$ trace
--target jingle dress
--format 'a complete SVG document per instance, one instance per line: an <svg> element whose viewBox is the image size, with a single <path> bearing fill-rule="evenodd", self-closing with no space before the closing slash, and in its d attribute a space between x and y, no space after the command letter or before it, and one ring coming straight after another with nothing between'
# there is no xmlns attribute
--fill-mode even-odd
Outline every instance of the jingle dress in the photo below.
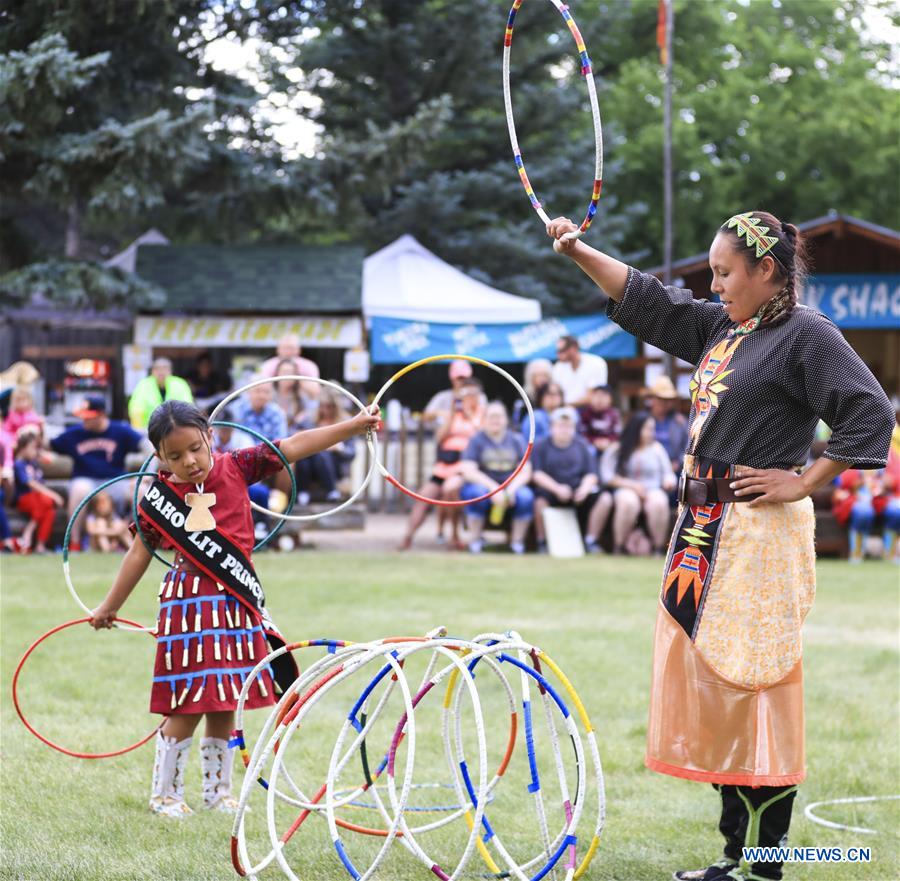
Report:
<svg viewBox="0 0 900 881"><path fill-rule="evenodd" d="M165 576L160 588L160 607L157 623L157 647L149 711L166 715L234 711L245 677L270 650L258 614L234 598L177 550L173 567ZM228 535L249 558L255 541L247 487L283 468L281 460L266 444L213 455L213 465L203 485L204 492L216 494L216 502L210 509L216 521L216 529ZM272 705L275 701L271 668L264 668L250 688L245 706L249 709ZM155 548L172 546L142 512L139 521L148 543ZM169 472L159 471L159 478L180 497L197 490L194 483L174 483Z"/></svg>
<svg viewBox="0 0 900 881"><path fill-rule="evenodd" d="M745 502L681 507L668 551L656 624L646 763L651 770L693 780L741 786L789 786L805 778L801 627L815 596L814 512L811 498L788 503L768 503L752 508ZM888 398L870 371L831 321L814 309L798 305L783 319L751 329L752 320L736 327L718 303L695 299L689 290L663 286L658 279L630 268L622 301L609 300L606 314L632 334L696 366L691 383L692 406L684 474L700 478L733 476L742 466L796 470L806 463L819 418L833 428L824 456L862 468L884 467L895 417Z"/></svg>

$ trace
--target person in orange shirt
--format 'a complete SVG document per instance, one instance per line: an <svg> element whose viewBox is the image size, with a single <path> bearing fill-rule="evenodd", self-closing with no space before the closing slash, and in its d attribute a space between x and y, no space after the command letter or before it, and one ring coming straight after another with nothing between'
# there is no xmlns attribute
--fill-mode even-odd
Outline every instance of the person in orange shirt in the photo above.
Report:
<svg viewBox="0 0 900 881"><path fill-rule="evenodd" d="M419 490L419 494L429 498L451 500L458 499L462 485L461 468L461 456L472 436L480 429L484 413L482 386L477 379L469 377L459 386L452 404L453 410L440 418L437 436L438 444L437 462L427 483ZM411 548L414 536L424 521L431 507L426 502L416 501L411 513L405 534L399 549L404 550ZM459 536L459 511L453 511L451 546L456 549L463 549Z"/></svg>

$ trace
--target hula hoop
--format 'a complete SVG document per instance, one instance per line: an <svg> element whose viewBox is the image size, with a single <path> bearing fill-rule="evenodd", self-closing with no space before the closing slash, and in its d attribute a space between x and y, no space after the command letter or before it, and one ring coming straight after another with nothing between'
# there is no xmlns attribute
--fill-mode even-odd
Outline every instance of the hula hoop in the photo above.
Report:
<svg viewBox="0 0 900 881"><path fill-rule="evenodd" d="M534 445L535 435L535 420L532 405L524 388L507 372L493 363L477 357L469 355L451 353L425 357L403 368L390 377L378 392L373 400L373 405L378 405L384 395L397 380L417 368L426 364L448 359L463 360L488 368L499 374L512 384L524 402L529 419L529 434L527 446L523 457L511 474L493 490L476 498L467 500L445 500L428 498L406 487L390 474L380 461L376 462L378 469L386 481L411 498L430 504L443 507L464 507L488 499L504 490L521 471L530 457Z"/></svg>
<svg viewBox="0 0 900 881"><path fill-rule="evenodd" d="M577 231L566 234L562 239L578 239L588 230L595 215L602 188L603 166L603 147L601 119L591 63L581 34L566 5L560 0L550 0L563 17L575 41L581 63L581 72L587 83L592 115L595 140L595 171L592 195L584 220ZM514 0L508 17L504 40L503 61L503 88L505 111L511 146L520 179L534 209L546 226L551 220L544 210L532 187L527 175L517 137L513 114L510 84L510 59L515 17L524 0Z"/></svg>
<svg viewBox="0 0 900 881"><path fill-rule="evenodd" d="M283 465L288 472L291 482L291 495L289 501L289 507L293 506L297 490L296 479L288 461L282 452L273 442L256 431L240 424L227 421L210 421L210 427L230 427L248 433L269 447L281 460ZM171 569L171 564L151 547L142 529L138 515L138 494L141 480L137 480L133 496L133 505L134 521L137 533L145 547L152 556ZM254 551L263 547L283 529L284 525L283 521L277 524L267 535L253 546ZM137 473L140 477L152 476L157 472L149 472L145 470L157 454L153 453L146 459ZM251 501L251 507L265 511L259 508Z"/></svg>
<svg viewBox="0 0 900 881"><path fill-rule="evenodd" d="M470 806L467 804L440 804L417 806L406 806L406 813L446 813L464 811ZM432 782L433 783L413 783L410 790L417 790L454 789L453 784ZM346 806L362 810L379 811L379 805L374 802L355 800L347 802ZM339 799L354 791L349 789L336 792L335 797ZM485 801L487 805L494 801L495 797L491 792ZM387 786L382 786L383 791L387 792ZM372 791L377 788L371 787Z"/></svg>
<svg viewBox="0 0 900 881"><path fill-rule="evenodd" d="M342 503L328 510L318 513L302 515L275 512L251 502L251 507L257 511L282 520L282 524L287 521L308 522L317 520L338 512L352 505L365 490L374 473L377 454L375 435L370 429L365 437L370 456L370 467L360 486ZM286 380L298 380L304 382L312 382L336 390L348 398L363 412L368 409L357 397L337 383L315 377L309 377L298 375L287 375L256 380L232 392L217 405L210 415L211 423L227 404L246 391L260 385ZM293 498L286 510L290 511L293 506ZM292 470L287 466L291 472L292 481L295 483ZM268 537L274 537L274 533Z"/></svg>
<svg viewBox="0 0 900 881"><path fill-rule="evenodd" d="M815 802L807 805L804 811L805 817L811 821L820 825L838 830L854 832L864 834L878 834L877 830L864 827L860 827L836 823L820 817L814 813L814 809L822 806L836 804L857 804L900 799L900 795L883 795L881 796L872 796L841 798Z"/></svg>
<svg viewBox="0 0 900 881"><path fill-rule="evenodd" d="M146 476L147 472L129 472L128 473L112 478L90 492L79 504L75 509L68 522L63 541L63 550L62 557L64 578L70 593L78 606L90 617L93 611L81 599L74 586L71 576L69 558L69 539L72 528L82 509L97 495L111 485L127 479L136 479L135 488L135 498L139 487L141 477ZM113 622L117 629L155 633L155 626L149 627L131 622L121 624ZM149 551L153 552L138 527L142 540ZM158 557L168 568L170 564L164 558ZM139 522L135 516L135 523ZM125 619L116 619L124 622Z"/></svg>
<svg viewBox="0 0 900 881"><path fill-rule="evenodd" d="M362 881L373 877L394 839L436 875L451 881L461 876L476 848L492 876L535 881L559 869L568 881L582 877L598 849L605 818L604 782L594 730L577 693L557 665L541 649L523 641L517 633L479 635L469 641L446 636L439 629L424 637L392 637L355 645L338 640L312 640L283 647L258 663L265 664L281 652L318 644L329 652L310 666L278 701L249 754L238 730L230 745L239 747L247 768L232 829L232 862L239 875L253 877L275 863L289 879L299 879L286 859L285 846L313 812L324 818L338 859L352 878ZM526 862L516 862L488 818L495 788L503 776L516 742L516 701L502 666L516 669L521 677L525 738L532 783L529 788L540 806L541 850ZM415 749L415 710L427 694L438 692L445 682L441 733L456 804L443 806L448 816L411 828L407 818L418 810L409 804L410 791L420 785L411 781ZM314 709L341 682L361 672L362 688L333 746L324 783L313 796L303 792L287 771L287 752ZM487 770L486 729L473 676L476 665L485 665L499 680L511 718L510 736L502 762L491 778ZM546 712L551 746L560 783L557 813L565 814L561 825L552 831L548 829L534 745L530 690L536 685ZM440 828L460 817L465 819L469 835L455 868L439 865L417 839L420 834ZM403 694L403 713L394 724L389 750L372 771L361 750L395 687ZM259 859L252 858L247 847L245 815L257 782L264 787L270 851ZM354 864L340 830L379 836L383 843L365 871ZM594 765L597 819L583 855L578 853L578 829L589 800L589 763ZM465 750L460 702L467 693L471 701L478 757L471 765ZM383 824L380 828L356 825L336 815L338 809L376 808ZM432 653L419 687L413 689L404 665L407 658L422 651ZM338 788L338 782L357 751L362 759L364 781L352 789ZM574 750L574 790L569 790L558 722ZM276 802L291 804L301 812L285 831L276 828ZM401 772L397 748L408 737L405 770ZM375 781L385 772L388 799ZM294 796L278 789L279 778L288 784ZM377 664L374 677L365 668L371 663ZM374 802L359 803L365 792ZM439 657L446 665L434 670Z"/></svg>
<svg viewBox="0 0 900 881"><path fill-rule="evenodd" d="M100 759L113 757L125 754L147 743L157 732L161 728L163 723L156 727L147 735L138 741L124 748L114 751L99 753L84 753L68 749L53 742L36 730L27 719L20 705L18 697L18 680L25 663L34 650L43 642L51 636L62 630L79 624L90 623L91 618L83 618L68 621L53 628L45 633L32 643L19 661L12 680L12 698L16 712L28 731L43 743L51 748L71 757L86 759ZM131 630L145 629L135 623L121 618L124 623L132 625Z"/></svg>

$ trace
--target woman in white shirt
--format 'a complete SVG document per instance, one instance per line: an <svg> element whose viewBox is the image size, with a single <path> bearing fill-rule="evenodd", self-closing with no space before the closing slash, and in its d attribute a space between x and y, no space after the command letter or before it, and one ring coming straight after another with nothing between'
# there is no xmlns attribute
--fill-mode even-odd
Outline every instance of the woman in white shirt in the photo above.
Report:
<svg viewBox="0 0 900 881"><path fill-rule="evenodd" d="M660 553L664 550L670 524L670 510L668 492L676 486L676 479L670 460L664 448L655 438L655 422L648 412L638 411L631 416L623 431L620 441L607 448L602 457L600 468L601 482L605 488L613 491L613 536L615 553L621 552L641 513L644 514L654 553Z"/></svg>

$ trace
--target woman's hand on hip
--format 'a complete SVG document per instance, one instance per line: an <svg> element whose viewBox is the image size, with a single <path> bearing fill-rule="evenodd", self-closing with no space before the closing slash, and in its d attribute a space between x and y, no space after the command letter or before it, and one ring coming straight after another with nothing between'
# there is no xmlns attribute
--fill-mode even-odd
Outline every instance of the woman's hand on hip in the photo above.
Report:
<svg viewBox="0 0 900 881"><path fill-rule="evenodd" d="M739 498L760 493L760 497L749 502L750 508L769 503L781 503L797 501L806 497L808 492L803 480L795 473L781 469L747 469L741 471L740 475L729 484Z"/></svg>

